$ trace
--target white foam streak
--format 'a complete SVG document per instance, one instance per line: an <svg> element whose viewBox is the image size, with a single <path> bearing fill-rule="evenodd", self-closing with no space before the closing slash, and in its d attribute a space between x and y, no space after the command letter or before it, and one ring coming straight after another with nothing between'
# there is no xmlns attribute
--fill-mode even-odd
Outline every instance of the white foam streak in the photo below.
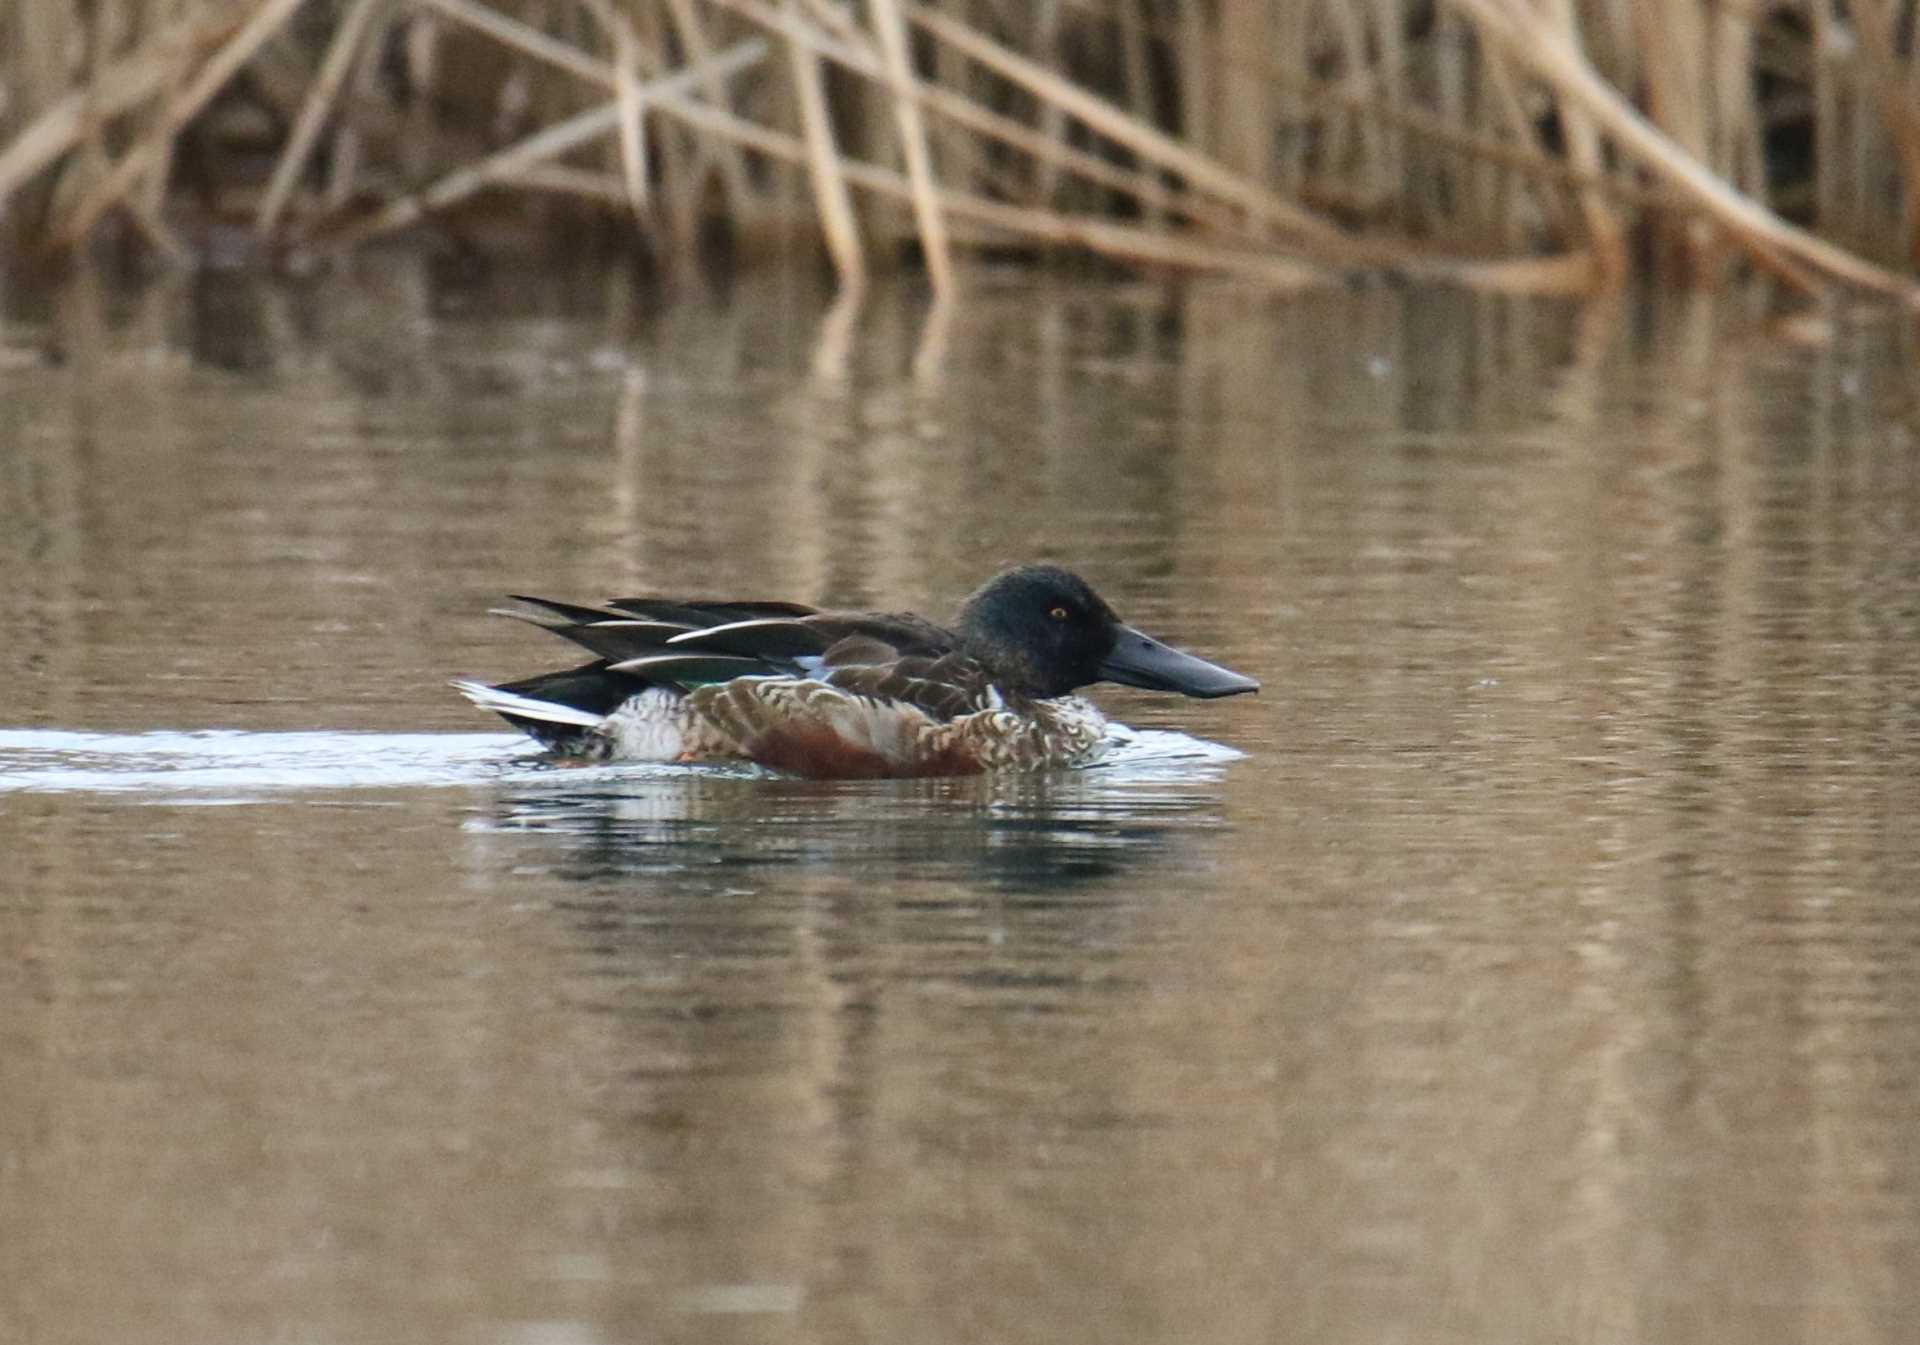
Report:
<svg viewBox="0 0 1920 1345"><path fill-rule="evenodd" d="M700 774L753 775L758 769L737 764L709 767L647 762L559 769L536 754L524 736L512 734L166 731L126 734L40 729L0 729L0 796L30 792L146 795L204 803L240 803L306 791L443 788L522 779L587 783L599 779L682 778ZM1206 773L1242 755L1232 749L1177 733L1109 725L1109 747L1091 770L1106 778Z"/></svg>

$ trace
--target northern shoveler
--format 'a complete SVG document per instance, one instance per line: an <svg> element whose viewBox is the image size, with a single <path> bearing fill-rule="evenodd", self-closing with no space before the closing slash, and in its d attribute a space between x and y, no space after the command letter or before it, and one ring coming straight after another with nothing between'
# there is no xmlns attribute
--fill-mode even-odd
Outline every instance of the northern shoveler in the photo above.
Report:
<svg viewBox="0 0 1920 1345"><path fill-rule="evenodd" d="M701 761L744 760L810 778L930 776L1079 765L1099 755L1106 723L1092 703L1069 693L1098 680L1207 698L1257 691L1259 682L1159 642L1124 624L1084 580L1059 566L1026 565L1001 573L966 599L951 630L912 614L827 611L791 603L630 598L591 607L515 595L522 608L496 610L569 638L598 656L582 666L494 686L463 680L452 684L478 706L494 711L556 753L587 760Z"/></svg>

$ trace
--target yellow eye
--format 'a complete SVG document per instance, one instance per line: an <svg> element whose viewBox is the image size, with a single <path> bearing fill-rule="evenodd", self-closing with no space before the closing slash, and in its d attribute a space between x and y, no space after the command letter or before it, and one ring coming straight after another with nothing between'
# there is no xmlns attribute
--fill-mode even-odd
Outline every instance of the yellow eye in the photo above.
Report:
<svg viewBox="0 0 1920 1345"><path fill-rule="evenodd" d="M1054 606L1050 612L1050 617L1055 620L1060 621L1066 620L1069 616L1068 610L1063 606Z"/></svg>

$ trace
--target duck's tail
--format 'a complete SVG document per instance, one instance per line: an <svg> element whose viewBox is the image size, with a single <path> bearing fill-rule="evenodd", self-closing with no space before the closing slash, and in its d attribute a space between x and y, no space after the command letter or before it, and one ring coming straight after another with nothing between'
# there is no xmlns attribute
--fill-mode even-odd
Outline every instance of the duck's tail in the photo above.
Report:
<svg viewBox="0 0 1920 1345"><path fill-rule="evenodd" d="M536 699L501 686L495 686L464 679L454 679L450 684L476 706L496 713L517 726L533 733L537 727L557 727L590 728L598 726L604 716L561 703Z"/></svg>
<svg viewBox="0 0 1920 1345"><path fill-rule="evenodd" d="M596 759L609 750L604 721L635 690L632 679L608 674L603 663L494 686L460 678L450 684L477 707L492 711L548 749L566 755Z"/></svg>

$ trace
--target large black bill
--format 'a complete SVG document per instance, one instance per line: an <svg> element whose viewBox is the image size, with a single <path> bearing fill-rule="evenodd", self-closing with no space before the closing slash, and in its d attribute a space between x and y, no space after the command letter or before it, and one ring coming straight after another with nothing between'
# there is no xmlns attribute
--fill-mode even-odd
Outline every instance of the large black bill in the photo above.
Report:
<svg viewBox="0 0 1920 1345"><path fill-rule="evenodd" d="M1115 647L1099 667L1102 679L1144 689L1174 691L1196 698L1215 698L1259 690L1260 682L1162 643L1130 627L1120 626Z"/></svg>

